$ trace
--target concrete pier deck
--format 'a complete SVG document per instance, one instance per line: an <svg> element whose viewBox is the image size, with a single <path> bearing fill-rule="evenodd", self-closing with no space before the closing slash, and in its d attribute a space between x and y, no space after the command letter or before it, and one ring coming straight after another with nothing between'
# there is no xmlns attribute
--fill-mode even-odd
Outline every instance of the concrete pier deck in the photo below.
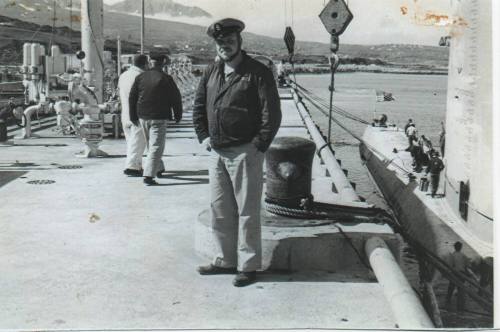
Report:
<svg viewBox="0 0 500 332"><path fill-rule="evenodd" d="M195 226L198 214L208 206L207 153L197 144L189 111L180 124L169 126L164 160L167 171L159 186L145 187L141 179L123 176L125 140L106 139L100 147L111 156L103 159L79 159L73 155L83 148L80 139L56 135L50 128L36 132L43 138L15 141L13 145L0 145L0 251L0 294L0 329L13 330L75 329L79 330L132 329L177 329L358 328L388 329L395 327L395 320L381 287L367 271L319 271L307 270L287 273L261 272L256 284L243 288L234 288L231 283L233 276L199 276L195 266L207 262L195 252ZM280 135L307 135L292 100L283 100L284 119ZM314 163L314 195L335 202L335 196L317 157ZM370 224L374 233L394 236L387 226ZM29 184L37 180L51 180L52 184ZM359 223L352 231L367 232ZM59 166L82 167L66 169Z"/></svg>

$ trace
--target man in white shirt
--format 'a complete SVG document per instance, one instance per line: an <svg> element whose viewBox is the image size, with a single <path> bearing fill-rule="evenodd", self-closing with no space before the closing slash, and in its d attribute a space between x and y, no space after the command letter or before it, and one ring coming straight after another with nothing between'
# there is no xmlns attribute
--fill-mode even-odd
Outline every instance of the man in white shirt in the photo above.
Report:
<svg viewBox="0 0 500 332"><path fill-rule="evenodd" d="M412 122L407 128L405 132L407 137L408 137L409 147L405 150L410 152L413 145L413 142L417 142L418 140L417 138L418 132L414 124Z"/></svg>
<svg viewBox="0 0 500 332"><path fill-rule="evenodd" d="M141 54L134 57L134 64L128 70L121 74L118 84L120 98L122 111L121 114L121 120L127 145L127 150L126 167L123 174L136 177L141 177L143 172L142 165L142 158L146 145L145 137L140 126L136 126L131 122L129 112L129 96L136 77L143 72L148 69L148 59L146 55Z"/></svg>

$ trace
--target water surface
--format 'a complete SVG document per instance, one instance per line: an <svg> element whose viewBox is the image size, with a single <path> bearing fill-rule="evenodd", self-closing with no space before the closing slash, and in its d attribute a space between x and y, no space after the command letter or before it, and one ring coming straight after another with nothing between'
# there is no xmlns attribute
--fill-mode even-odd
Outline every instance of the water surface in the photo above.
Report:
<svg viewBox="0 0 500 332"><path fill-rule="evenodd" d="M417 75L395 74L365 73L338 73L335 77L335 84L334 105L339 107L367 121L371 122L374 116L387 115L390 123L395 123L398 127L403 127L409 118L413 119L420 134L424 134L437 146L441 127L440 122L445 120L446 102L447 76L441 75ZM378 195L372 182L368 176L368 171L362 164L359 154L359 142L344 130L334 123L332 129L332 137L337 158L342 160L342 166L349 171L349 179L357 184L357 192L371 203L381 206L385 206L384 201ZM329 102L330 93L328 89L330 81L330 75L305 74L296 76L298 83ZM335 115L337 119L341 121L358 136L362 135L367 125ZM309 108L315 120L327 135L328 119L315 110L313 106ZM376 89L392 93L395 100L390 102L376 102Z"/></svg>

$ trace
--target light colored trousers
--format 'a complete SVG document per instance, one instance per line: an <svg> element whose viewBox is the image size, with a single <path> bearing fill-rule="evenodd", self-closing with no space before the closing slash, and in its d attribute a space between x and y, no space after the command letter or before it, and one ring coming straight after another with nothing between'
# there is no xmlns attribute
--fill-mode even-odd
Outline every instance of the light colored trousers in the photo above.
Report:
<svg viewBox="0 0 500 332"><path fill-rule="evenodd" d="M143 175L145 177L156 177L158 172L164 170L164 165L162 161L162 156L164 151L167 128L167 120L146 120L140 119L140 123L145 139L148 150L145 163Z"/></svg>
<svg viewBox="0 0 500 332"><path fill-rule="evenodd" d="M127 145L127 149L126 168L136 170L142 170L142 158L144 151L146 147L146 142L144 134L141 126L136 126L129 122L123 124L123 128Z"/></svg>
<svg viewBox="0 0 500 332"><path fill-rule="evenodd" d="M212 230L214 234L216 251L213 264L220 267L237 267L238 271L245 272L255 271L261 268L261 227L260 220L261 200L263 185L263 169L264 153L260 152L253 144L249 143L239 146L213 150L211 157L209 169Z"/></svg>

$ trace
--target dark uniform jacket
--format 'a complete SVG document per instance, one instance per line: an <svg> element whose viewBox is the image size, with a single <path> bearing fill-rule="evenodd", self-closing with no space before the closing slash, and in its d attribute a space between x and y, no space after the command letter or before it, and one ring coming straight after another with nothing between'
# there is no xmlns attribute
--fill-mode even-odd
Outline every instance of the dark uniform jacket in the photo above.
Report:
<svg viewBox="0 0 500 332"><path fill-rule="evenodd" d="M182 99L178 88L171 76L157 69L152 69L142 73L137 76L131 89L129 97L130 117L131 121L136 122L140 118L146 120L172 120L172 109L173 111L175 120L179 121L182 117Z"/></svg>
<svg viewBox="0 0 500 332"><path fill-rule="evenodd" d="M207 67L201 79L194 102L193 123L200 143L209 136L212 147L219 148L240 145L251 141L260 151L265 152L271 143L279 128L281 121L281 113L279 96L273 74L266 66L250 57L243 52L243 60L225 82L224 64L222 61L216 62Z"/></svg>
<svg viewBox="0 0 500 332"><path fill-rule="evenodd" d="M8 104L1 108L0 109L0 120L6 120L10 117L12 117L13 112L13 107L12 107Z"/></svg>
<svg viewBox="0 0 500 332"><path fill-rule="evenodd" d="M439 175L442 170L444 169L444 165L441 159L436 157L433 157L429 162L428 168L427 169L427 173L431 172L431 175Z"/></svg>

